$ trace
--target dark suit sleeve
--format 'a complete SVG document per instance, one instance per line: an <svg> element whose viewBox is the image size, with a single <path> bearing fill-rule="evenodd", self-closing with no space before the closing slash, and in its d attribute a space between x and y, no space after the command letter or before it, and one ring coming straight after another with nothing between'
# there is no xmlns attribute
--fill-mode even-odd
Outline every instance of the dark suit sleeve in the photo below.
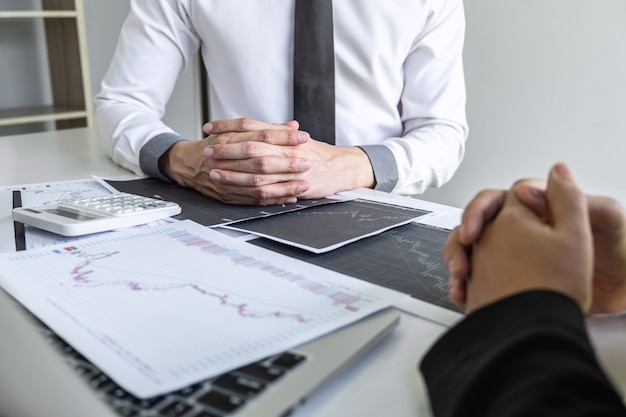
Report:
<svg viewBox="0 0 626 417"><path fill-rule="evenodd" d="M494 417L528 416L539 417L626 416L626 409L623 402L599 366L586 332L583 315L577 304L566 296L550 291L531 291L504 299L474 312L439 339L423 359L421 366L435 417L455 417L459 416Z"/></svg>

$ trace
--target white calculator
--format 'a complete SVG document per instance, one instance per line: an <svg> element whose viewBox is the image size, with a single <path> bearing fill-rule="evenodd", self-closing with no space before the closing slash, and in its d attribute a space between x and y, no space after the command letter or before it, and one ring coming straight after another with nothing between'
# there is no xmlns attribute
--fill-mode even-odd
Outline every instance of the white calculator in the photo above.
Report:
<svg viewBox="0 0 626 417"><path fill-rule="evenodd" d="M60 201L56 203L34 207L23 207L13 209L13 220L21 223L66 236L77 236L106 231L144 224L176 215L181 212L181 208L177 203L169 201L126 193L116 193L102 196Z"/></svg>

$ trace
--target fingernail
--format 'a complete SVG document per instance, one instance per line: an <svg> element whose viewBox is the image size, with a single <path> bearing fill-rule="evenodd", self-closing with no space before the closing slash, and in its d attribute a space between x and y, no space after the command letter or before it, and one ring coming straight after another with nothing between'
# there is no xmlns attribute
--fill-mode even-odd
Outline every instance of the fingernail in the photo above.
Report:
<svg viewBox="0 0 626 417"><path fill-rule="evenodd" d="M543 197L544 193L543 191L537 188L531 187L529 187L529 191L532 196L535 197Z"/></svg>
<svg viewBox="0 0 626 417"><path fill-rule="evenodd" d="M213 148L209 147L205 147L203 151L203 155L206 157L212 157L214 153L214 152Z"/></svg>
<svg viewBox="0 0 626 417"><path fill-rule="evenodd" d="M221 177L222 178L219 172L213 171L210 172L210 177L212 180L217 182L221 181Z"/></svg>
<svg viewBox="0 0 626 417"><path fill-rule="evenodd" d="M302 161L300 164L300 166L301 170L306 171L308 171L311 167L311 163L308 161Z"/></svg>
<svg viewBox="0 0 626 417"><path fill-rule="evenodd" d="M210 123L206 123L203 127L203 131L208 134L209 133L213 130L213 124L209 122Z"/></svg>
<svg viewBox="0 0 626 417"><path fill-rule="evenodd" d="M302 193L307 191L309 188L309 184L305 184L307 183L303 184L300 184L297 189L298 193Z"/></svg>
<svg viewBox="0 0 626 417"><path fill-rule="evenodd" d="M309 133L305 132L299 132L297 136L297 138L300 143L304 143L308 141L310 137Z"/></svg>
<svg viewBox="0 0 626 417"><path fill-rule="evenodd" d="M570 171L565 164L560 163L555 165L554 170L556 174L560 177L565 178L571 178L571 173Z"/></svg>
<svg viewBox="0 0 626 417"><path fill-rule="evenodd" d="M456 277L458 270L458 262L455 262L457 261L451 259L446 262L446 264L448 271L451 276Z"/></svg>
<svg viewBox="0 0 626 417"><path fill-rule="evenodd" d="M458 288L461 283L461 281L458 277L453 274L449 274L447 285L449 292L453 290L454 289Z"/></svg>
<svg viewBox="0 0 626 417"><path fill-rule="evenodd" d="M297 202L297 198L295 197L291 197L293 198L288 198L285 202L284 204L295 204Z"/></svg>
<svg viewBox="0 0 626 417"><path fill-rule="evenodd" d="M461 291L459 286L455 286L451 288L450 287L448 292L450 301L455 305L460 307L463 303L462 298Z"/></svg>

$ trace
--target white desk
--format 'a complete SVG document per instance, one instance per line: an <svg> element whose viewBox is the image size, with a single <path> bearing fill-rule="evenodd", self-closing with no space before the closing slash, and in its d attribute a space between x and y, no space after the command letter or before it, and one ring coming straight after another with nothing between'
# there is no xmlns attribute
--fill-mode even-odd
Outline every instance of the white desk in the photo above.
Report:
<svg viewBox="0 0 626 417"><path fill-rule="evenodd" d="M131 174L129 171L115 164L100 148L95 130L88 128L80 128L50 132L0 137L0 185L7 185L87 178L91 175L116 176Z"/></svg>
<svg viewBox="0 0 626 417"><path fill-rule="evenodd" d="M293 413L292 417L327 416L373 416L390 415L396 417L430 416L423 382L417 368L418 362L433 341L445 331L445 327L409 314L403 313L398 327L392 334L357 363L352 366L318 392L303 406ZM94 129L81 128L71 130L6 137L0 137L0 185L9 185L86 178L91 175L108 176L127 175L128 171L114 164L100 149ZM626 386L626 355L623 350L626 345L626 317L590 320L593 338L603 362L622 392Z"/></svg>

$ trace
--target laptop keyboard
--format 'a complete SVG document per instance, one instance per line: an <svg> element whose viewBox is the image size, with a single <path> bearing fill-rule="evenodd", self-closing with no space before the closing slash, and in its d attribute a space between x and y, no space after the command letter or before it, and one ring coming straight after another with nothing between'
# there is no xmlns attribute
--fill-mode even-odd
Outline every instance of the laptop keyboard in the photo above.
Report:
<svg viewBox="0 0 626 417"><path fill-rule="evenodd" d="M134 397L119 386L51 330L41 323L41 331L50 342L63 352L68 363L115 409L120 416L127 417L143 416L158 417L220 417L232 415L248 402L261 395L267 386L278 381L287 373L305 361L307 357L294 352L286 352L187 387L181 390L164 395L146 399Z"/></svg>

